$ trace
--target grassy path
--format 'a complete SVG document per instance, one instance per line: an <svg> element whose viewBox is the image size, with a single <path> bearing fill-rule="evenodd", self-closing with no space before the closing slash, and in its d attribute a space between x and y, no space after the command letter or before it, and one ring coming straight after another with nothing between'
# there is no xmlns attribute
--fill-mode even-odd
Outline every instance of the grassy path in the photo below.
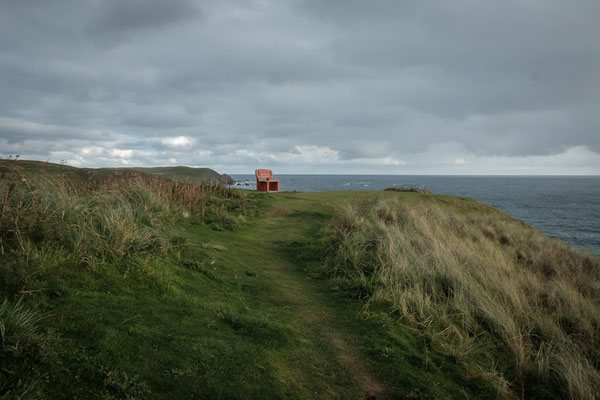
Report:
<svg viewBox="0 0 600 400"><path fill-rule="evenodd" d="M234 195L210 197L206 203L210 211L204 224L179 208L159 201L144 188L99 192L99 204L85 196L65 207L59 185L48 189L48 206L32 208L20 218L21 197L38 199L27 182L15 198L15 213L8 212L7 227L22 226L31 239L16 239L2 261L1 285L10 298L2 303L3 344L0 349L0 398L103 399L365 399L458 399L507 397L507 386L531 392L565 384L552 367L542 371L536 358L527 358L524 370L501 345L508 340L511 350L522 336L512 323L513 304L542 306L540 315L553 314L543 290L530 301L520 295L530 293L529 269L543 278L537 287L546 288L546 281L559 286L552 295L571 299L572 291L552 274L564 274L564 282L571 282L553 258L575 270L575 287L594 289L576 275L598 262L551 241L503 213L469 199L417 193L360 191ZM586 336L596 303L581 308L569 300L558 318L546 325L568 338L575 326L570 316L579 311ZM392 195L395 199L378 208L368 231L360 232L372 198ZM323 258L336 255L326 245L358 227L360 235L343 243L335 266ZM355 205L349 216L338 215L336 231L328 222L338 204L350 200ZM490 293L503 293L496 308L500 323L488 322ZM471 277L493 278L498 289L481 291ZM455 288L463 288L461 308L442 303L455 297ZM399 213L388 223L389 204L414 219L409 224ZM482 294L483 307L472 312L472 295ZM520 277L516 287L504 274L509 266ZM379 271L386 256L396 263L386 274ZM60 207L75 210L70 217L59 216ZM444 311L428 305L430 292ZM342 256L366 250L348 263ZM401 248L386 238L404 237ZM352 275L364 268L367 280ZM433 267L447 272L430 275ZM261 216L250 216L257 206ZM237 226L232 232L217 230ZM527 311L538 322L539 314ZM402 308L414 313L402 316ZM441 329L429 329L435 321ZM390 227L380 232L380 223ZM448 278L450 269L458 278ZM422 321L410 322L416 314ZM393 245L400 249L385 253Z"/></svg>
<svg viewBox="0 0 600 400"><path fill-rule="evenodd" d="M265 354L275 368L274 378L285 387L283 397L362 399L367 398L385 398L382 384L370 374L368 365L359 357L352 344L356 339L349 323L357 310L340 309L339 301L319 281L309 280L289 252L290 247L313 235L323 219L328 217L331 206L299 195L284 195L270 201L270 207L263 216L235 232L220 233L216 248L210 252L217 264L228 264L235 278L253 282L252 296L247 296L247 282L240 283L239 301L243 304L240 312L247 317L246 321L263 321L265 327L279 327L278 337L267 344ZM237 329L252 340L263 341L265 334L262 330L241 326ZM204 240L203 235L195 235L198 244ZM218 250L218 246L226 246L227 251Z"/></svg>
<svg viewBox="0 0 600 400"><path fill-rule="evenodd" d="M290 243L304 240L314 234L320 223L329 213L320 213L321 209L331 208L330 204L312 204L317 200L289 199L284 203L278 201L256 228L257 237L262 238L265 252L271 259L264 265L270 272L271 283L292 306L286 311L295 316L298 326L304 328L309 336L316 338L321 337L325 339L324 345L335 355L337 374L345 381L352 382L353 395L357 398L384 398L383 385L373 377L364 361L362 361L353 347L347 340L350 332L341 328L349 323L343 320L346 315L333 306L334 301L328 291L313 281L307 279L305 274L299 274L301 267L293 262L285 250ZM337 395L334 391L327 395ZM292 225L291 233L287 233ZM312 213L305 210L313 210Z"/></svg>
<svg viewBox="0 0 600 400"><path fill-rule="evenodd" d="M268 195L257 199L262 211L260 216L232 231L216 231L199 222L187 221L181 231L189 244L179 257L166 259L142 256L122 265L102 265L98 271L69 268L48 277L44 284L52 317L49 325L62 335L54 350L55 366L48 371L48 398L96 398L104 392L119 398L172 399L304 399L470 398L463 394L461 375L447 362L438 367L432 363L423 340L394 323L386 312L369 311L368 319L354 289L344 287L342 281L310 279L305 267L321 260L304 258L336 203L350 198L381 195L375 191Z"/></svg>

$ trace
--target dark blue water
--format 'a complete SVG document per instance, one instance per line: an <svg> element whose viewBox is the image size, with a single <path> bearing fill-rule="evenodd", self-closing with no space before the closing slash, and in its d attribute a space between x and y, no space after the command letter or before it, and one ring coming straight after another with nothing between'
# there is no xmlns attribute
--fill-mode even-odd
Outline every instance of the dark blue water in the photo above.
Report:
<svg viewBox="0 0 600 400"><path fill-rule="evenodd" d="M369 190L381 190L394 185L401 186L423 186L437 194L445 194L463 197L470 197L498 208L542 231L548 236L561 238L575 247L584 249L600 255L600 176L505 176L403 176L381 175L278 175L281 190L290 191ZM238 181L247 181L249 186L235 186L255 189L254 175L231 175Z"/></svg>

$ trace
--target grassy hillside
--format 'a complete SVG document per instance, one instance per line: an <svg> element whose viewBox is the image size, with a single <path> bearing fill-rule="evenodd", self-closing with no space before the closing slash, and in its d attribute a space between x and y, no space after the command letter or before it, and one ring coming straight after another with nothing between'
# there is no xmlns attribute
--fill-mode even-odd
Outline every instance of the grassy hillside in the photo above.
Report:
<svg viewBox="0 0 600 400"><path fill-rule="evenodd" d="M59 173L67 174L74 173L78 170L78 168L69 166L46 162L31 160L10 160L0 159L0 174L12 173L18 170L19 171L36 174L43 172L52 174Z"/></svg>
<svg viewBox="0 0 600 400"><path fill-rule="evenodd" d="M179 181L184 181L200 183L207 183L211 181L216 182L214 183L230 184L234 183L232 178L227 175L222 175L211 169L207 168L197 168L181 166L175 167L165 167L143 168L132 168L133 170L159 176L168 179Z"/></svg>
<svg viewBox="0 0 600 400"><path fill-rule="evenodd" d="M596 323L598 258L573 250L490 207L471 200L407 192L345 192L261 194L209 185L185 184L131 171L107 171L90 175L46 173L35 170L1 175L0 262L0 398L13 399L148 399L181 398L261 399L265 398L310 399L443 399L537 397L593 398L597 361Z"/></svg>
<svg viewBox="0 0 600 400"><path fill-rule="evenodd" d="M114 172L90 173L68 168L55 171L40 171L34 167L14 169L3 173L0 183L0 398L74 398L82 386L95 391L106 394L127 395L129 386L134 385L133 392L146 390L143 384L137 385L134 378L112 371L113 361L98 366L94 373L107 374L104 379L122 379L124 382L106 383L94 389L93 374L88 374L86 359L78 357L97 346L106 351L101 343L94 343L105 324L97 314L107 303L127 311L134 303L137 310L145 289L153 286L149 265L166 265L180 258L186 246L185 232L178 226L190 220L214 230L232 229L253 211L242 192L234 192L222 186L175 182L133 172ZM145 306L160 300L163 291L152 291ZM111 389L112 385L126 385L120 389ZM124 278L129 275L134 277L132 281ZM100 324L98 330L93 329L94 324ZM101 351L94 356L105 357Z"/></svg>
<svg viewBox="0 0 600 400"><path fill-rule="evenodd" d="M8 173L16 170L31 173L37 173L41 172L49 174L54 174L58 173L62 174L103 175L112 175L120 173L136 172L176 181L198 183L211 183L230 184L234 182L228 175L219 173L209 168L197 168L181 166L174 167L134 168L100 168L96 169L86 168L77 168L71 166L39 161L29 160L0 160L0 173Z"/></svg>
<svg viewBox="0 0 600 400"><path fill-rule="evenodd" d="M564 398L593 399L600 393L600 260L596 257L573 249L559 240L551 240L523 223L487 206L454 198L434 196L412 205L400 197L353 201L338 208L329 232L330 261L325 272L352 287L365 301L370 313L384 312L427 340L427 350L463 369L465 375L490 382L500 394L511 397L548 398L559 396Z"/></svg>

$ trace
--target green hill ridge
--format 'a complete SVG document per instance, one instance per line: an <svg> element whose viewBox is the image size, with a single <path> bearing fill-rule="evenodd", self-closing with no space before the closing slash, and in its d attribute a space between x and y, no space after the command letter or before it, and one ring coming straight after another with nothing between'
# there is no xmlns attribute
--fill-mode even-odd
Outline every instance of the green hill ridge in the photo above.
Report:
<svg viewBox="0 0 600 400"><path fill-rule="evenodd" d="M175 167L166 167L130 168L136 171L157 175L168 179L193 182L199 183L212 181L225 184L230 184L234 183L232 178L225 174L220 174L213 170L208 168L200 168L181 166L177 166Z"/></svg>
<svg viewBox="0 0 600 400"><path fill-rule="evenodd" d="M209 168L203 168L182 166L166 167L133 167L111 168L79 168L71 166L32 160L0 160L0 173L7 173L16 170L31 172L60 173L66 174L85 173L102 173L135 171L177 181L182 181L198 183L207 183L211 182L225 184L230 184L234 183L233 179L225 174L221 174Z"/></svg>

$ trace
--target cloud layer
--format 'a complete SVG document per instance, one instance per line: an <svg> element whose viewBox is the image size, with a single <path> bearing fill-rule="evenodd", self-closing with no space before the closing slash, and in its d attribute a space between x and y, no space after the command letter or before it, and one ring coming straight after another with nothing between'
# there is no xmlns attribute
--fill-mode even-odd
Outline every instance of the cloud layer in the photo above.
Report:
<svg viewBox="0 0 600 400"><path fill-rule="evenodd" d="M600 163L600 26L596 23L600 2L589 0L511 0L499 2L472 0L437 2L382 0L197 1L189 0L89 0L3 2L0 14L0 155L20 154L22 158L32 158L83 166L149 165L205 165L228 173L247 173L261 167L272 167L280 173L315 173L600 174Z"/></svg>

